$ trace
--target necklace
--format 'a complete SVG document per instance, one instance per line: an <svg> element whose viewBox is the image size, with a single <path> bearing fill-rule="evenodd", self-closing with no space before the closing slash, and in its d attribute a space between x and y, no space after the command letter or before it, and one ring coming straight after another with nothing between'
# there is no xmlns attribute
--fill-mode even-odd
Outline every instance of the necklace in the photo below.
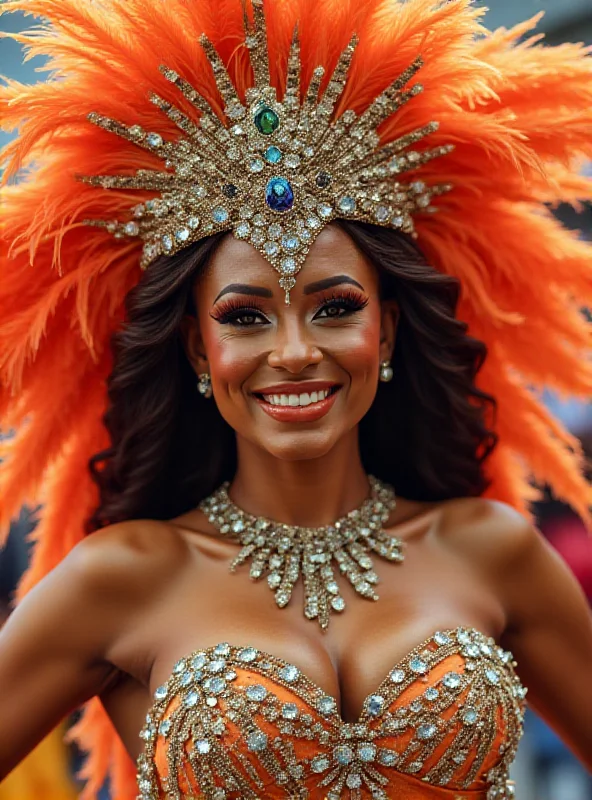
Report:
<svg viewBox="0 0 592 800"><path fill-rule="evenodd" d="M221 534L239 542L243 547L230 565L231 573L250 560L250 578L257 581L266 575L269 587L274 591L276 604L283 609L289 602L296 583L301 576L304 588L304 615L310 620L316 619L323 630L327 628L331 612L342 612L346 606L337 582L333 563L363 598L378 600L375 587L379 579L374 571L370 551L392 562L403 562L402 541L387 534L382 527L397 503L393 488L368 475L371 488L370 496L357 508L330 525L317 528L294 526L251 515L234 504L228 496L228 481L200 503L200 508Z"/></svg>

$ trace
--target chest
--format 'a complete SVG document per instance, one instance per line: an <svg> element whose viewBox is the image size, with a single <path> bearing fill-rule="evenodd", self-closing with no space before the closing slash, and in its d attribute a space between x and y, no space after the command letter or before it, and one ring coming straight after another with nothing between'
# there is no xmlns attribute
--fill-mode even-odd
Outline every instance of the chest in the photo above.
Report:
<svg viewBox="0 0 592 800"><path fill-rule="evenodd" d="M344 613L334 616L326 634L302 615L302 589L297 585L289 608L277 609L266 583L249 581L248 574L229 574L227 559L201 559L177 579L159 603L121 643L116 659L123 676L120 684L101 699L130 754L136 754L141 743L138 736L157 688L165 683L177 662L194 650L226 642L239 646L253 646L262 652L269 652L296 666L326 696L334 698L342 721L354 723L365 702L392 669L426 638L440 628L470 625L485 633L497 635L503 628L503 613L496 598L484 591L478 576L472 575L455 562L426 549L409 553L404 567L377 561L379 602L365 600L341 587L348 604Z"/></svg>

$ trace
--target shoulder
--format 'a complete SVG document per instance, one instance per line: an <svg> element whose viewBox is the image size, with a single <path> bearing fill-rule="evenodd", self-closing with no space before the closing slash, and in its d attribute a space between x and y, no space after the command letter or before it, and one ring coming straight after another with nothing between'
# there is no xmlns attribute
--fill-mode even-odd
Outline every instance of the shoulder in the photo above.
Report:
<svg viewBox="0 0 592 800"><path fill-rule="evenodd" d="M122 593L152 592L167 581L175 578L188 560L188 546L169 523L153 520L131 520L109 526L90 534L73 548L64 561L64 569L78 578L80 584L89 592L116 592L119 588Z"/></svg>
<svg viewBox="0 0 592 800"><path fill-rule="evenodd" d="M502 571L513 565L521 563L524 556L541 545L542 541L541 535L527 517L508 504L498 501L479 497L477 498L463 498L451 501L444 507L438 530L438 535L443 545L490 574Z"/></svg>

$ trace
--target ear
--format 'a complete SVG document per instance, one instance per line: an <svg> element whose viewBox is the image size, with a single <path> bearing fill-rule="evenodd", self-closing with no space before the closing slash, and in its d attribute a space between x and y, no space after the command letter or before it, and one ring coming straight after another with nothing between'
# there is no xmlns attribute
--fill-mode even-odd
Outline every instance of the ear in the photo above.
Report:
<svg viewBox="0 0 592 800"><path fill-rule="evenodd" d="M197 375L205 372L209 372L209 366L201 334L198 317L187 314L182 319L180 325L180 332L185 352L189 361Z"/></svg>
<svg viewBox="0 0 592 800"><path fill-rule="evenodd" d="M380 351L379 349L380 361L390 361L393 356L395 345L397 329L400 315L399 308L393 299L382 301L381 306Z"/></svg>

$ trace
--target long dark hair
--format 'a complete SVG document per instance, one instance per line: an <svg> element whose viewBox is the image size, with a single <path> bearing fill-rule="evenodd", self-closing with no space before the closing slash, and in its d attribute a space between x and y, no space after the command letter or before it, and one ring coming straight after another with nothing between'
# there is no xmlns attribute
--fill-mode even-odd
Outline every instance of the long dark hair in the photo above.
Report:
<svg viewBox="0 0 592 800"><path fill-rule="evenodd" d="M113 338L114 366L108 381L109 405L104 420L112 445L92 457L88 465L100 491L100 502L87 524L88 532L119 521L137 518L170 519L192 509L224 480L231 479L236 468L235 435L212 402L196 392L196 376L184 352L179 325L185 313L195 313L192 292L196 278L203 271L224 233L203 240L173 256L157 259L126 298L127 323ZM459 281L432 268L410 238L396 232L366 223L338 222L379 271L382 297L395 299L401 312L393 361L394 380L380 386L373 405L360 424L361 454L366 471L393 485L399 495L414 500L439 501L455 497L480 495L487 486L483 463L496 445L495 399L475 386L475 377L486 357L486 345L467 334L467 324L455 318L460 289Z"/></svg>

